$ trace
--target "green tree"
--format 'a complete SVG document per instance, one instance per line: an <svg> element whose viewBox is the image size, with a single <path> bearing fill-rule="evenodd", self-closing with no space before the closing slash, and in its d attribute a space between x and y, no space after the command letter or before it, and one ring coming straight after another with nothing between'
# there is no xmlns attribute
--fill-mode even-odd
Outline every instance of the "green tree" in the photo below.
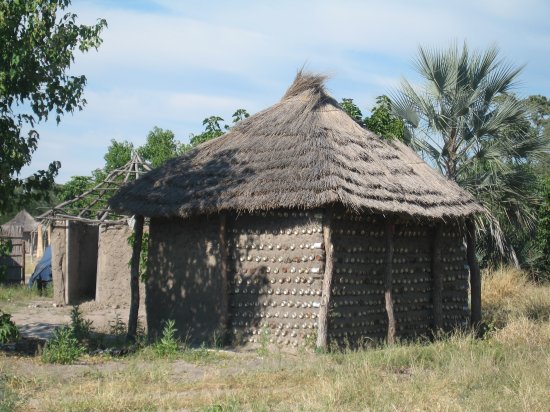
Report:
<svg viewBox="0 0 550 412"><path fill-rule="evenodd" d="M58 124L63 114L82 109L86 102L82 95L87 77L70 75L68 71L74 60L75 51L85 52L98 48L102 41L99 35L106 25L105 19L90 26L77 24L77 15L67 11L71 0L30 0L22 1L0 0L0 136L0 212L5 211L13 200L16 189L20 189L19 199L23 202L29 198L36 197L51 186L60 166L60 162L52 162L46 170L39 171L27 179L17 177L24 165L30 164L32 156L37 147L39 136L36 126L53 114Z"/></svg>
<svg viewBox="0 0 550 412"><path fill-rule="evenodd" d="M405 126L403 121L395 116L393 114L391 110L391 101L389 97L383 95L376 98L376 103L372 110L371 115L366 117L363 121L364 126L369 130L387 139L397 139L403 141L405 136Z"/></svg>
<svg viewBox="0 0 550 412"><path fill-rule="evenodd" d="M72 176L66 183L61 186L59 193L59 198L60 202L71 200L81 195L92 188L97 184L94 178L90 176ZM68 210L70 213L74 215L78 214L79 210L87 205L84 199L71 204Z"/></svg>
<svg viewBox="0 0 550 412"><path fill-rule="evenodd" d="M537 233L535 239L539 258L536 262L536 269L538 273L538 277L550 281L550 176L547 176L542 179L540 189L543 199L538 215L538 222Z"/></svg>
<svg viewBox="0 0 550 412"><path fill-rule="evenodd" d="M106 173L108 173L123 166L128 163L131 159L134 148L133 143L126 141L117 141L113 138L110 145L107 150L107 152L104 156L105 164L102 170Z"/></svg>
<svg viewBox="0 0 550 412"><path fill-rule="evenodd" d="M343 98L341 102L339 104L342 109L354 120L359 124L359 125L364 126L363 120L362 117L362 113L358 106L353 102L353 99L349 98Z"/></svg>
<svg viewBox="0 0 550 412"><path fill-rule="evenodd" d="M242 109L238 109L232 114L233 122L234 124L249 117L250 116L246 109Z"/></svg>
<svg viewBox="0 0 550 412"><path fill-rule="evenodd" d="M420 151L424 158L444 175L468 190L485 206L486 214L477 220L480 233L490 233L484 244L488 250L498 250L502 255L515 260L515 252L504 234L503 226L510 225L517 230L532 229L536 219L530 206L541 202L533 187L534 182L531 174L526 172L530 163L541 157L548 148L548 139L537 133L530 133L524 126L528 121L528 108L524 101L515 98L510 93L516 83L522 67L515 67L500 59L498 49L494 46L483 52L471 52L465 43L461 50L456 44L445 50L430 50L421 47L414 65L425 82L418 90L405 80L392 99L392 110L395 116L404 120L406 139L412 147Z"/></svg>
<svg viewBox="0 0 550 412"><path fill-rule="evenodd" d="M224 119L218 116L211 116L204 119L202 124L205 126L205 131L198 135L191 135L190 143L192 147L212 139L220 136L224 134L224 130L226 130L229 128L226 124L222 127L220 123L224 121Z"/></svg>
<svg viewBox="0 0 550 412"><path fill-rule="evenodd" d="M180 154L182 150L182 144L176 140L173 132L169 130L165 130L154 126L153 130L148 133L146 142L144 146L138 148L138 153L142 156L144 160L149 161L153 167L158 167L169 159Z"/></svg>

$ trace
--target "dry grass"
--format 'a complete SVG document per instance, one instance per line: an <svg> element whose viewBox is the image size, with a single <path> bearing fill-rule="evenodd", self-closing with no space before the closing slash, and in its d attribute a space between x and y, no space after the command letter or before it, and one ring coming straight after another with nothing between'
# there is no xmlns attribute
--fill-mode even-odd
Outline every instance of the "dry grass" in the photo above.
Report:
<svg viewBox="0 0 550 412"><path fill-rule="evenodd" d="M481 340L469 334L456 334L432 343L412 343L361 351L348 351L326 354L301 353L294 355L272 353L261 359L254 353L234 354L214 353L207 362L197 362L186 357L171 361L138 354L124 359L98 362L97 358L86 359L83 364L71 366L45 365L33 358L17 359L0 355L0 395L2 383L8 400L16 410L108 410L119 411L142 410L193 410L214 411L269 410L338 411L361 410L510 410L537 411L547 410L550 402L550 287L530 284L517 272L503 269L485 277L484 302L503 323Z"/></svg>
<svg viewBox="0 0 550 412"><path fill-rule="evenodd" d="M484 273L482 288L482 305L486 322L496 328L500 328L506 325L511 321L525 317L525 318L536 321L550 321L550 288L538 285L528 280L527 276L517 268L501 267L495 270Z"/></svg>
<svg viewBox="0 0 550 412"><path fill-rule="evenodd" d="M31 301L48 300L52 295L51 285L50 284L44 292L44 296L40 296L36 287L29 289L27 285L15 284L13 285L0 285L0 308L8 313L18 307L25 306Z"/></svg>

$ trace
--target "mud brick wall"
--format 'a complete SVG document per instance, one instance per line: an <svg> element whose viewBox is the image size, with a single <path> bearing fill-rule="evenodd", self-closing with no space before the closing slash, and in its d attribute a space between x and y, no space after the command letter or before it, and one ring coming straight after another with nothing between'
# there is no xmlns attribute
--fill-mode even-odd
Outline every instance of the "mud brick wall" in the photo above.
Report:
<svg viewBox="0 0 550 412"><path fill-rule="evenodd" d="M464 234L460 226L455 221L444 228L442 236L442 260L441 265L443 272L443 290L442 297L443 319L443 329L449 331L457 327L468 325L470 313L468 306L469 276L469 269L466 257L466 249L463 242Z"/></svg>
<svg viewBox="0 0 550 412"><path fill-rule="evenodd" d="M132 248L128 242L128 238L132 233L132 229L127 225L99 225L99 237L97 271L96 301L114 307L118 306L125 307L130 305L130 269L129 264L132 254ZM144 310L145 304L145 287L144 282L139 281L140 295L140 310ZM147 227L143 231L148 232Z"/></svg>
<svg viewBox="0 0 550 412"><path fill-rule="evenodd" d="M227 231L228 247L229 336L233 344L240 345L266 342L287 347L299 347L316 336L323 279L325 255L323 241L322 212L314 211L273 211L229 218Z"/></svg>
<svg viewBox="0 0 550 412"><path fill-rule="evenodd" d="M364 343L370 340L381 340L386 337L388 325L384 294L384 274L386 262L385 230L386 222L384 217L377 215L361 215L337 210L333 222L334 268L328 326L328 341L340 344ZM434 326L433 299L434 278L432 272L435 222L396 218L393 238L392 287L393 306L396 323L396 337L405 339L430 334ZM456 222L444 223L441 241L441 261L439 266L443 280L442 302L444 331L466 324L468 318L468 269L462 231Z"/></svg>
<svg viewBox="0 0 550 412"><path fill-rule="evenodd" d="M387 333L387 317L384 306L384 266L385 262L384 233L384 219L374 216L366 216L336 211L333 220L332 240L334 248L334 268L332 288L332 297L329 307L328 330L328 339L330 343L334 342L340 345L349 343L353 344L364 339L382 339Z"/></svg>
<svg viewBox="0 0 550 412"><path fill-rule="evenodd" d="M396 338L409 338L422 335L426 336L430 334L434 322L433 307L433 280L431 264L432 260L432 239L434 235L434 226L426 223L404 219L396 220L394 239L394 255L392 265L392 291L397 329Z"/></svg>
<svg viewBox="0 0 550 412"><path fill-rule="evenodd" d="M223 328L222 321L223 317L222 310L223 293L224 287L220 273L221 259L219 243L219 216L199 216L191 219L170 218L172 219L157 218L151 219L150 227L149 250L145 301L146 307L148 332L151 339L160 336L166 321L170 319L175 320L178 335L189 344L211 343L215 335L219 336Z"/></svg>

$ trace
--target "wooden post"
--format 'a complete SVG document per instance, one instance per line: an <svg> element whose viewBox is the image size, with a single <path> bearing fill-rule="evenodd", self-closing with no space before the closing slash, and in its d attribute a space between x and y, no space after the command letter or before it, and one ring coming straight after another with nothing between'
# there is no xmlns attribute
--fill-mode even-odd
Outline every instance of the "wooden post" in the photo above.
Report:
<svg viewBox="0 0 550 412"><path fill-rule="evenodd" d="M219 216L220 217L219 238L220 256L221 260L220 265L222 289L221 304L221 312L220 316L222 328L222 338L224 342L227 337L228 324L229 316L228 312L229 308L229 300L228 269L228 256L227 233L227 219L226 214L222 212Z"/></svg>
<svg viewBox="0 0 550 412"><path fill-rule="evenodd" d="M38 224L37 233L37 238L36 257L38 261L43 255L44 250L43 237L43 227L41 223Z"/></svg>
<svg viewBox="0 0 550 412"><path fill-rule="evenodd" d="M24 239L22 239L21 246L22 261L21 274L21 282L24 286L26 279L25 280L26 265L26 256L25 243Z"/></svg>
<svg viewBox="0 0 550 412"><path fill-rule="evenodd" d="M131 276L130 281L131 299L128 325L127 340L132 342L135 341L137 330L138 316L140 300L139 287L139 267L143 234L144 216L139 215L135 216L134 237L134 242L132 250L131 265Z"/></svg>
<svg viewBox="0 0 550 412"><path fill-rule="evenodd" d="M395 225L392 220L388 219L385 226L385 250L386 248L384 275L385 273L385 307L387 314L388 322L387 339L387 343L392 345L395 341L396 329L396 324L393 307L392 288L392 270L393 264L394 244L393 240L395 229Z"/></svg>
<svg viewBox="0 0 550 412"><path fill-rule="evenodd" d="M323 234L325 253L325 264L323 280L322 293L319 310L317 340L316 344L319 349L326 350L328 345L328 315L331 298L333 274L333 258L334 250L332 240L332 210L328 208L324 211Z"/></svg>
<svg viewBox="0 0 550 412"><path fill-rule="evenodd" d="M475 245L475 222L471 218L466 221L467 259L470 270L470 282L471 304L471 326L475 327L479 326L482 317L481 314L481 282L480 271L476 256Z"/></svg>

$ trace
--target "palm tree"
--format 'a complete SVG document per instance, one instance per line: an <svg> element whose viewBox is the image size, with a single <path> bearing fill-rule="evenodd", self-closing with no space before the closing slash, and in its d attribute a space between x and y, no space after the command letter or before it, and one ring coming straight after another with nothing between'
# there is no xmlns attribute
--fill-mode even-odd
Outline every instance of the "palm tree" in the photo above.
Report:
<svg viewBox="0 0 550 412"><path fill-rule="evenodd" d="M471 52L465 42L461 50L456 44L445 50L427 49L420 47L414 65L424 82L419 89L404 79L400 89L392 95L392 112L406 123L405 140L444 175L471 192L485 206L486 214L477 218L478 235L488 234L491 241L502 256L507 256L517 263L515 253L504 233L504 227L519 227L529 230L534 228L535 218L533 206L538 200L533 189L535 175L529 172L529 164L548 150L548 139L530 127L528 106L525 101L517 99L511 92L516 85L518 76L522 69L508 64L499 57L499 50L493 46L483 52Z"/></svg>

